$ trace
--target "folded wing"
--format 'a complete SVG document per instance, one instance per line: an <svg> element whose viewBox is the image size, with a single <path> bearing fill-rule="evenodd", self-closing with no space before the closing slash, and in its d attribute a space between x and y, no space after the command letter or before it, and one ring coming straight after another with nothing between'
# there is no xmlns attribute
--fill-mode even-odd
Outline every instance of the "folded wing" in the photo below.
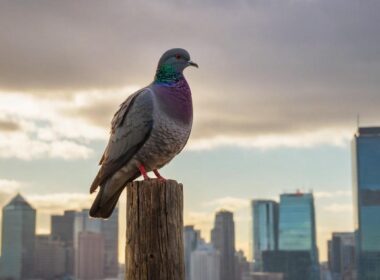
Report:
<svg viewBox="0 0 380 280"><path fill-rule="evenodd" d="M98 173L91 186L90 193L94 192L98 186L102 185L114 174L121 168L130 161L137 152L144 144L149 137L153 124L153 98L151 89L145 88L131 95L126 101L122 103L119 109L115 114L113 118L110 138L104 153L100 161L101 166Z"/></svg>

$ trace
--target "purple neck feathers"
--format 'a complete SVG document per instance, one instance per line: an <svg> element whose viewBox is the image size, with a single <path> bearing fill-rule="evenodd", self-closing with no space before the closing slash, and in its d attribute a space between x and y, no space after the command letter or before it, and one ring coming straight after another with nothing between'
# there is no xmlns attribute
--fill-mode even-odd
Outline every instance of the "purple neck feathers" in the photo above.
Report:
<svg viewBox="0 0 380 280"><path fill-rule="evenodd" d="M186 124L191 124L193 115L191 91L187 82L185 78L181 78L181 79L174 83L167 84L157 83L153 83L151 87L157 97L158 102L161 108L165 113L171 117L180 121Z"/></svg>

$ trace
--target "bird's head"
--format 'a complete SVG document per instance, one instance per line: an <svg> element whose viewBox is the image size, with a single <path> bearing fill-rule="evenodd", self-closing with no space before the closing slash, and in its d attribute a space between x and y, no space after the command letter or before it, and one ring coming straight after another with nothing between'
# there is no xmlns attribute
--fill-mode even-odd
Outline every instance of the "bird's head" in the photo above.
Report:
<svg viewBox="0 0 380 280"><path fill-rule="evenodd" d="M157 67L156 76L156 80L161 81L169 81L167 82L178 80L178 78L182 77L183 70L189 66L193 66L198 68L198 65L190 60L190 55L186 50L179 48L175 48L167 51L162 55L160 59Z"/></svg>

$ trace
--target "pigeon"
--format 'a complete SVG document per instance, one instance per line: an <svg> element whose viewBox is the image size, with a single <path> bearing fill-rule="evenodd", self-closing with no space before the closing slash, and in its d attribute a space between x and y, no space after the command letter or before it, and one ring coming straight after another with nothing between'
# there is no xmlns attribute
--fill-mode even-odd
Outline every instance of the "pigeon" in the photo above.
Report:
<svg viewBox="0 0 380 280"><path fill-rule="evenodd" d="M192 97L190 88L183 74L184 69L190 66L199 67L196 63L191 61L189 53L185 50L180 48L174 48L165 52L159 60L154 80L151 84L129 96L120 106L112 119L110 137L108 144L100 161L100 168L90 188L90 194L100 188L90 210L90 216L97 218L108 218L112 213L123 190L127 184L142 175L145 181L149 179L147 172L153 171L158 180L166 180L160 174L158 170L170 162L185 146L190 136L193 119Z"/></svg>

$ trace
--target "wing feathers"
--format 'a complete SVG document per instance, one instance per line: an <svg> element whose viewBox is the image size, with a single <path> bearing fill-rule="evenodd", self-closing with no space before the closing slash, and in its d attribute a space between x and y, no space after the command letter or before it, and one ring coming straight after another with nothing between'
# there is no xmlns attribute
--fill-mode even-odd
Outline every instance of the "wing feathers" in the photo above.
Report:
<svg viewBox="0 0 380 280"><path fill-rule="evenodd" d="M101 167L91 186L90 191L91 193L95 191L98 186L103 184L106 180L131 160L131 159L142 146L149 137L153 126L153 101L151 91L146 88L132 95L122 104L112 120L112 127L109 142L100 161Z"/></svg>

